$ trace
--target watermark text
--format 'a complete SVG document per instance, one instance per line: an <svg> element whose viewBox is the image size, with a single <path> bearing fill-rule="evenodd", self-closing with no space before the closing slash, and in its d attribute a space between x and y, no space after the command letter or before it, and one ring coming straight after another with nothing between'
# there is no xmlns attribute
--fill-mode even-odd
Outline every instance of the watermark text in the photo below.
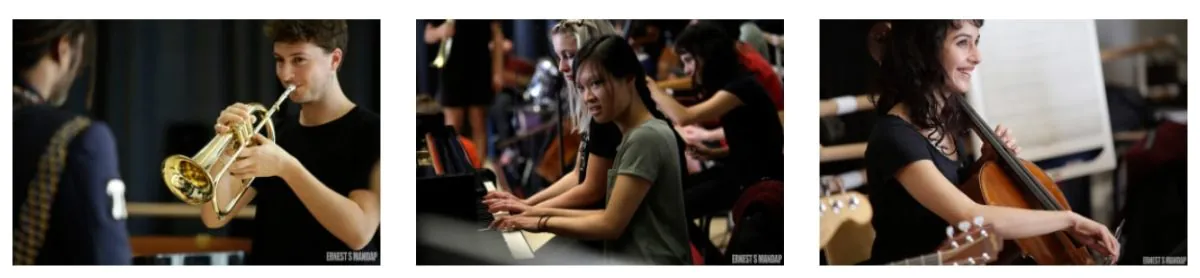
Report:
<svg viewBox="0 0 1200 278"><path fill-rule="evenodd" d="M1187 265L1187 256L1144 256L1142 260L1143 265Z"/></svg>
<svg viewBox="0 0 1200 278"><path fill-rule="evenodd" d="M326 252L326 262L372 262L378 260L378 252L366 252L355 251L351 252Z"/></svg>
<svg viewBox="0 0 1200 278"><path fill-rule="evenodd" d="M782 254L735 254L731 256L731 263L735 265L758 264L760 265L765 264L769 265L772 264L782 264Z"/></svg>

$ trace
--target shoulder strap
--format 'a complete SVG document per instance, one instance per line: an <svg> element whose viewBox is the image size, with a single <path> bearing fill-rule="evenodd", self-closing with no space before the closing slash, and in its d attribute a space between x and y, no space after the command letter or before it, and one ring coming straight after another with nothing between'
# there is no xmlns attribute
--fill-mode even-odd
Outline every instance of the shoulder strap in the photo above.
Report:
<svg viewBox="0 0 1200 278"><path fill-rule="evenodd" d="M14 265L25 265L34 264L39 252L45 241L45 234L48 229L51 209L57 190L62 170L65 166L65 162L69 145L76 135L90 125L91 121L84 117L76 117L60 127L54 135L38 162L38 172L30 182L26 199L20 208L18 223L14 228L13 257Z"/></svg>

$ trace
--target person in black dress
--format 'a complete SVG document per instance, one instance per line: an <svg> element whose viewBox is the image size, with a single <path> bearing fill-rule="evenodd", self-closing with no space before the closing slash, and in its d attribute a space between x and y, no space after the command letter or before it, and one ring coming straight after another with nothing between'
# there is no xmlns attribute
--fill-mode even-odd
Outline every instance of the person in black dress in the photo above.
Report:
<svg viewBox="0 0 1200 278"><path fill-rule="evenodd" d="M468 117L471 126L470 135L480 157L489 157L487 139L487 113L502 85L502 47L489 47L489 43L499 46L504 39L499 22L488 20L447 20L436 26L431 22L426 24L425 37L426 43L442 43L448 40L445 61L441 69L438 98L444 114L446 123L454 127L459 134L469 134L463 130L464 116Z"/></svg>

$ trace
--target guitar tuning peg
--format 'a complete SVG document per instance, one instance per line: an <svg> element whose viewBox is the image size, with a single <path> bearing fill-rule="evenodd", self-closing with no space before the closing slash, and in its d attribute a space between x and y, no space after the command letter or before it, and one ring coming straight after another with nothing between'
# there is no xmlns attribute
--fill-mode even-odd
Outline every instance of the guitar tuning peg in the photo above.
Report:
<svg viewBox="0 0 1200 278"><path fill-rule="evenodd" d="M980 228L980 233L982 237L987 237L988 235L987 231L982 229L982 228L984 224L984 220L982 216L977 216L973 219L973 223L974 223L976 227Z"/></svg>
<svg viewBox="0 0 1200 278"><path fill-rule="evenodd" d="M952 248L956 250L959 246L958 242L954 239L954 228L949 226L946 229L946 233Z"/></svg>
<svg viewBox="0 0 1200 278"><path fill-rule="evenodd" d="M833 203L833 206L836 210L836 208L840 208L844 207L844 205L843 201L839 200L835 200Z"/></svg>
<svg viewBox="0 0 1200 278"><path fill-rule="evenodd" d="M986 262L986 261L990 261L991 259L990 255L986 253L984 253L981 255L981 259Z"/></svg>
<svg viewBox="0 0 1200 278"><path fill-rule="evenodd" d="M827 211L827 206L825 204L821 203L820 206L820 212L824 212Z"/></svg>
<svg viewBox="0 0 1200 278"><path fill-rule="evenodd" d="M861 202L857 196L852 196L849 202L851 208L853 208L857 207L860 203Z"/></svg>
<svg viewBox="0 0 1200 278"><path fill-rule="evenodd" d="M975 262L974 258L968 258L967 261L969 265L976 265L976 260Z"/></svg>
<svg viewBox="0 0 1200 278"><path fill-rule="evenodd" d="M969 231L970 227L970 224L966 221L962 221L958 223L958 227L961 231L965 233ZM969 242L974 242L974 239L968 234L965 239Z"/></svg>

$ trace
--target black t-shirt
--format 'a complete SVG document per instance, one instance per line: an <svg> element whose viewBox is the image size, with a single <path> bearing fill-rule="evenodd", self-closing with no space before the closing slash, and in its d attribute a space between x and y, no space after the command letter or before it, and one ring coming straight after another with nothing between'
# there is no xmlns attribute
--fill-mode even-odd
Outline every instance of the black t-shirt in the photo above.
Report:
<svg viewBox="0 0 1200 278"><path fill-rule="evenodd" d="M893 114L878 118L870 137L865 155L866 169L870 184L863 188L869 196L874 212L872 222L876 235L872 250L872 257L867 264L885 264L934 252L940 244L947 239L945 231L948 223L914 199L899 181L895 177L896 172L903 167L922 160L930 160L951 183L958 185L963 178L964 163L950 159L921 134L916 127ZM960 158L966 158L962 151L962 140L956 140Z"/></svg>
<svg viewBox="0 0 1200 278"><path fill-rule="evenodd" d="M747 185L764 177L783 180L783 129L774 105L767 92L753 75L748 75L730 81L723 89L737 97L743 104L724 114L720 119L725 132L727 145L730 153L724 164L729 168L731 182L741 185Z"/></svg>
<svg viewBox="0 0 1200 278"><path fill-rule="evenodd" d="M257 207L251 251L247 258L248 264L294 265L345 264L379 264L380 234L378 228L367 247L352 253L350 248L321 225L283 180L277 177L255 179L253 185L257 192L255 200ZM277 144L292 155L314 176L329 188L347 198L352 190L369 189L370 173L380 157L380 118L377 114L361 106L357 106L341 118L319 126L306 127L299 124L298 117L290 117L277 123Z"/></svg>
<svg viewBox="0 0 1200 278"><path fill-rule="evenodd" d="M613 159L622 140L622 135L615 123L609 123L603 124L592 121L589 126L588 132L586 138L586 145L583 151L588 154L592 154L610 159Z"/></svg>
<svg viewBox="0 0 1200 278"><path fill-rule="evenodd" d="M583 141L578 158L580 162L577 168L579 175L578 182L582 183L586 178L587 167L588 161L587 157L589 154L594 155L612 160L615 156L618 148L622 140L622 134L615 123L607 123L603 124L591 121L586 135L582 137Z"/></svg>

